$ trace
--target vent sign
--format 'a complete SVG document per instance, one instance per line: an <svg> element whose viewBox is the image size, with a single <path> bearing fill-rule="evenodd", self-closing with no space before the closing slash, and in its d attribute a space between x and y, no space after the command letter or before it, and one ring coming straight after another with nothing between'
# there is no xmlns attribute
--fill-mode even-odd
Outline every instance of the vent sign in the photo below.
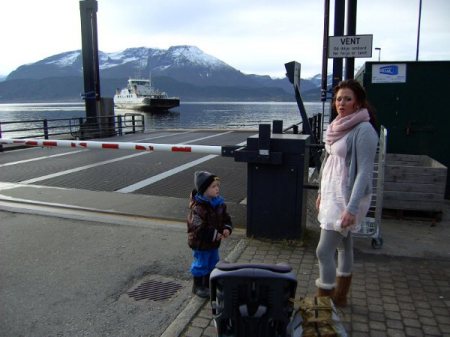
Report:
<svg viewBox="0 0 450 337"><path fill-rule="evenodd" d="M329 36L328 41L328 58L368 58L372 57L372 43L373 35L356 35L354 36Z"/></svg>
<svg viewBox="0 0 450 337"><path fill-rule="evenodd" d="M372 64L372 83L406 83L406 64Z"/></svg>

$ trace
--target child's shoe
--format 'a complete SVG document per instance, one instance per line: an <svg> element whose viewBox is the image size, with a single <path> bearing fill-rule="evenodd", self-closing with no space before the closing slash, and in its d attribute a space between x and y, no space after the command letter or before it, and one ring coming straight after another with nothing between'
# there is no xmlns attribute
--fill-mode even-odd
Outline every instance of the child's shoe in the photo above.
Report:
<svg viewBox="0 0 450 337"><path fill-rule="evenodd" d="M205 277L201 276L203 277L194 277L194 279L192 291L194 294L202 298L208 298L210 297L209 288L205 287L204 281L205 283Z"/></svg>

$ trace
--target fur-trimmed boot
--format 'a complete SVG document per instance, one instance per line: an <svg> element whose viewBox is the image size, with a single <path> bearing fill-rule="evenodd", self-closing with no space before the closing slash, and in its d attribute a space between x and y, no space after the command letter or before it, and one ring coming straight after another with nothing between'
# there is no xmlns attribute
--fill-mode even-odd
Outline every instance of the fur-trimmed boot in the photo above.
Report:
<svg viewBox="0 0 450 337"><path fill-rule="evenodd" d="M322 297L327 296L332 298L334 295L335 288L336 284L326 284L321 282L320 279L316 279L317 292L316 295L318 297Z"/></svg>
<svg viewBox="0 0 450 337"><path fill-rule="evenodd" d="M335 305L339 307L345 307L347 304L347 296L350 288L352 277L351 273L347 275L337 276L336 281L337 285L335 290L334 295L332 298Z"/></svg>
<svg viewBox="0 0 450 337"><path fill-rule="evenodd" d="M209 288L205 287L205 276L200 276L202 277L194 277L193 281L193 285L192 292L196 295L202 298L209 298L210 296Z"/></svg>

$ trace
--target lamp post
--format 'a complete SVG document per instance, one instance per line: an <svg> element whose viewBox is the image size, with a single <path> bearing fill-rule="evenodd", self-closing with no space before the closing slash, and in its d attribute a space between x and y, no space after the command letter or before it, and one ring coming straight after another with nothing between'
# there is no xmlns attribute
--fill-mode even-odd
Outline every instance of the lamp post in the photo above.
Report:
<svg viewBox="0 0 450 337"><path fill-rule="evenodd" d="M379 47L377 47L374 49L378 51L378 62L380 62L381 48Z"/></svg>
<svg viewBox="0 0 450 337"><path fill-rule="evenodd" d="M419 53L420 35L422 10L422 0L420 0L419 3L419 10L418 25L417 38L416 55L416 61L418 61L419 57Z"/></svg>

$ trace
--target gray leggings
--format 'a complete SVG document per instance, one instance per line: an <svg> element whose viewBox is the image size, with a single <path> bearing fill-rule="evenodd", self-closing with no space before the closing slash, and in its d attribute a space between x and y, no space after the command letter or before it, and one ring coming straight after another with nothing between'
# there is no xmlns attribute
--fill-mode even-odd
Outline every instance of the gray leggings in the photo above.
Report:
<svg viewBox="0 0 450 337"><path fill-rule="evenodd" d="M342 236L339 232L332 230L328 230L322 229L319 242L316 250L316 254L319 262L319 282L327 288L331 288L336 283L336 273L340 276L347 276L351 274L353 265L353 241L351 232L348 233L347 237ZM337 267L336 269L335 254L337 248L338 254L338 259Z"/></svg>

